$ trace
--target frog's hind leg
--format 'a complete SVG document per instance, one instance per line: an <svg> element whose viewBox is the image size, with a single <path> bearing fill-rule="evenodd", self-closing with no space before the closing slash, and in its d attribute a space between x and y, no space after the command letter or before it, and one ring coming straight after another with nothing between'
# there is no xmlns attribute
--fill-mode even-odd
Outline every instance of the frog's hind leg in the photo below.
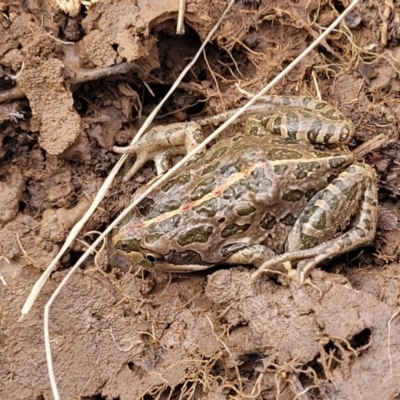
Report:
<svg viewBox="0 0 400 400"><path fill-rule="evenodd" d="M323 114L319 115L315 112L305 109L285 109L260 113L249 116L246 122L246 132L251 135L262 135L264 131L286 138L296 140L307 141L311 143L330 144L347 144L351 139L354 133L354 126L351 121L344 119L337 119Z"/></svg>
<svg viewBox="0 0 400 400"><path fill-rule="evenodd" d="M289 234L286 244L286 253L300 260L297 266L297 275L300 281L304 282L310 270L323 261L361 246L369 244L374 239L377 222L377 182L374 170L367 165L357 163L350 166L325 188L314 195L300 215Z"/></svg>
<svg viewBox="0 0 400 400"><path fill-rule="evenodd" d="M314 111L333 120L346 120L345 116L336 108L327 102L318 98L307 96L290 96L268 95L264 95L258 99L256 104L259 105L265 104L266 106L265 111L271 110L272 108L281 107ZM238 90L249 99L255 97L255 95L241 88L237 85L235 85ZM262 112L261 107L257 107L257 112Z"/></svg>

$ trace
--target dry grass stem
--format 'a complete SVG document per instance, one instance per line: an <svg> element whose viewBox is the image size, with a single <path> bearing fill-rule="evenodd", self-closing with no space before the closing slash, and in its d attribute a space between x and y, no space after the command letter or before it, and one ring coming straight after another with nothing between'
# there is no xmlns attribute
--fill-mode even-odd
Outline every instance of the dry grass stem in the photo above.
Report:
<svg viewBox="0 0 400 400"><path fill-rule="evenodd" d="M388 322L388 327L387 346L387 350L389 361L389 367L390 365L389 373L389 377L392 377L393 375L393 361L390 348L391 344L390 345L391 329L391 324L394 319L400 314L400 309L398 309L391 317L389 321Z"/></svg>
<svg viewBox="0 0 400 400"><path fill-rule="evenodd" d="M186 9L186 0L180 0L179 3L178 16L177 20L177 24L176 33L182 35L185 33L184 21L184 17Z"/></svg>

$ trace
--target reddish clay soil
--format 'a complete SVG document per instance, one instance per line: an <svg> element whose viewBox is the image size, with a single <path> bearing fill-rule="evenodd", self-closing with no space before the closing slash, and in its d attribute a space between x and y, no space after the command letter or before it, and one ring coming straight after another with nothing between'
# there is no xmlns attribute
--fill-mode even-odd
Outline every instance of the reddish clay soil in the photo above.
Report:
<svg viewBox="0 0 400 400"><path fill-rule="evenodd" d="M400 8L395 1L376 2L363 0L341 25L273 89L274 94L317 96L317 86L323 98L339 108L356 125L356 134L349 147L377 171L379 186L379 215L377 236L371 246L331 260L312 272L313 287L280 277L271 279L263 276L251 285L252 267L235 266L182 275L138 270L115 252L110 242L101 257L87 261L64 287L50 310L50 333L54 371L61 399L353 399L400 399L399 231L400 151L398 131L400 116ZM131 194L156 174L150 162L126 184L121 179L135 159L130 157L101 204L51 276L29 314L19 323L21 308L37 279L59 250L73 225L82 217L119 156L112 151L113 145L126 145L187 64L227 5L227 1L190 0L187 4L184 35L175 34L178 1L100 0L88 9L76 2L0 0L0 271L4 280L0 284L0 399L52 399L44 348L43 306L92 239L86 232L103 230L130 202ZM256 93L309 45L346 7L350 0L245 0L236 2L202 56L164 106L154 124L163 124L205 117L243 105L245 100L233 84L240 82L244 89ZM381 146L373 147L373 139L383 137Z"/></svg>

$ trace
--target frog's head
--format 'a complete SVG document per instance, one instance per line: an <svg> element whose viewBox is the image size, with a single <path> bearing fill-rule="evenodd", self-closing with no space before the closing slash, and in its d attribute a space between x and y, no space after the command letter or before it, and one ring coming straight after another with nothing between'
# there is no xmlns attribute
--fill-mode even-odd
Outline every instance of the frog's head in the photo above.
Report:
<svg viewBox="0 0 400 400"><path fill-rule="evenodd" d="M116 232L113 237L112 241L116 249L127 259L135 265L139 265L148 270L152 270L181 273L197 271L210 268L211 265L203 261L198 253L192 250L188 250L180 252L171 249L171 244L163 240L157 240L157 250L165 253L164 255L157 252L150 245L146 246L146 235L140 239L125 236L122 232Z"/></svg>
<svg viewBox="0 0 400 400"><path fill-rule="evenodd" d="M164 257L160 254L156 254L150 247L148 241L154 240L158 236L149 235L147 231L147 223L143 221L143 216L136 207L124 217L114 229L112 233L112 241L118 252L135 265L139 265L147 269L153 269L155 264L163 261ZM146 241L142 239L146 237Z"/></svg>
<svg viewBox="0 0 400 400"><path fill-rule="evenodd" d="M113 236L112 241L116 249L127 259L136 265L140 265L147 269L153 269L155 265L163 261L164 261L164 257L151 251L141 246L141 240L136 238L128 238L118 232Z"/></svg>

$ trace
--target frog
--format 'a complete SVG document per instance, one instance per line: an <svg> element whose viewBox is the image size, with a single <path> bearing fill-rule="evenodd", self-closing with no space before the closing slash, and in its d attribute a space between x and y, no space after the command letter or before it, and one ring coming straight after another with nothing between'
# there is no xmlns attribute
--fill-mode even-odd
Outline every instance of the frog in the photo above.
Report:
<svg viewBox="0 0 400 400"><path fill-rule="evenodd" d="M377 179L374 169L365 163L357 161L347 146L355 132L354 124L344 116L342 112L325 101L307 96L266 96L261 103L249 108L244 124L235 133L194 156L180 169L139 203L112 232L112 241L116 249L131 262L148 270L183 273L204 270L220 264L252 265L260 270L273 273L285 271L298 281L305 282L314 268L324 261L371 243L375 236L377 221ZM149 160L154 160L158 176L162 175L170 166L171 157L188 152L203 140L202 123L192 121L151 128L135 145L124 148L114 147L115 152L135 152L137 159L130 172L131 176ZM227 119L227 114L213 120Z"/></svg>

